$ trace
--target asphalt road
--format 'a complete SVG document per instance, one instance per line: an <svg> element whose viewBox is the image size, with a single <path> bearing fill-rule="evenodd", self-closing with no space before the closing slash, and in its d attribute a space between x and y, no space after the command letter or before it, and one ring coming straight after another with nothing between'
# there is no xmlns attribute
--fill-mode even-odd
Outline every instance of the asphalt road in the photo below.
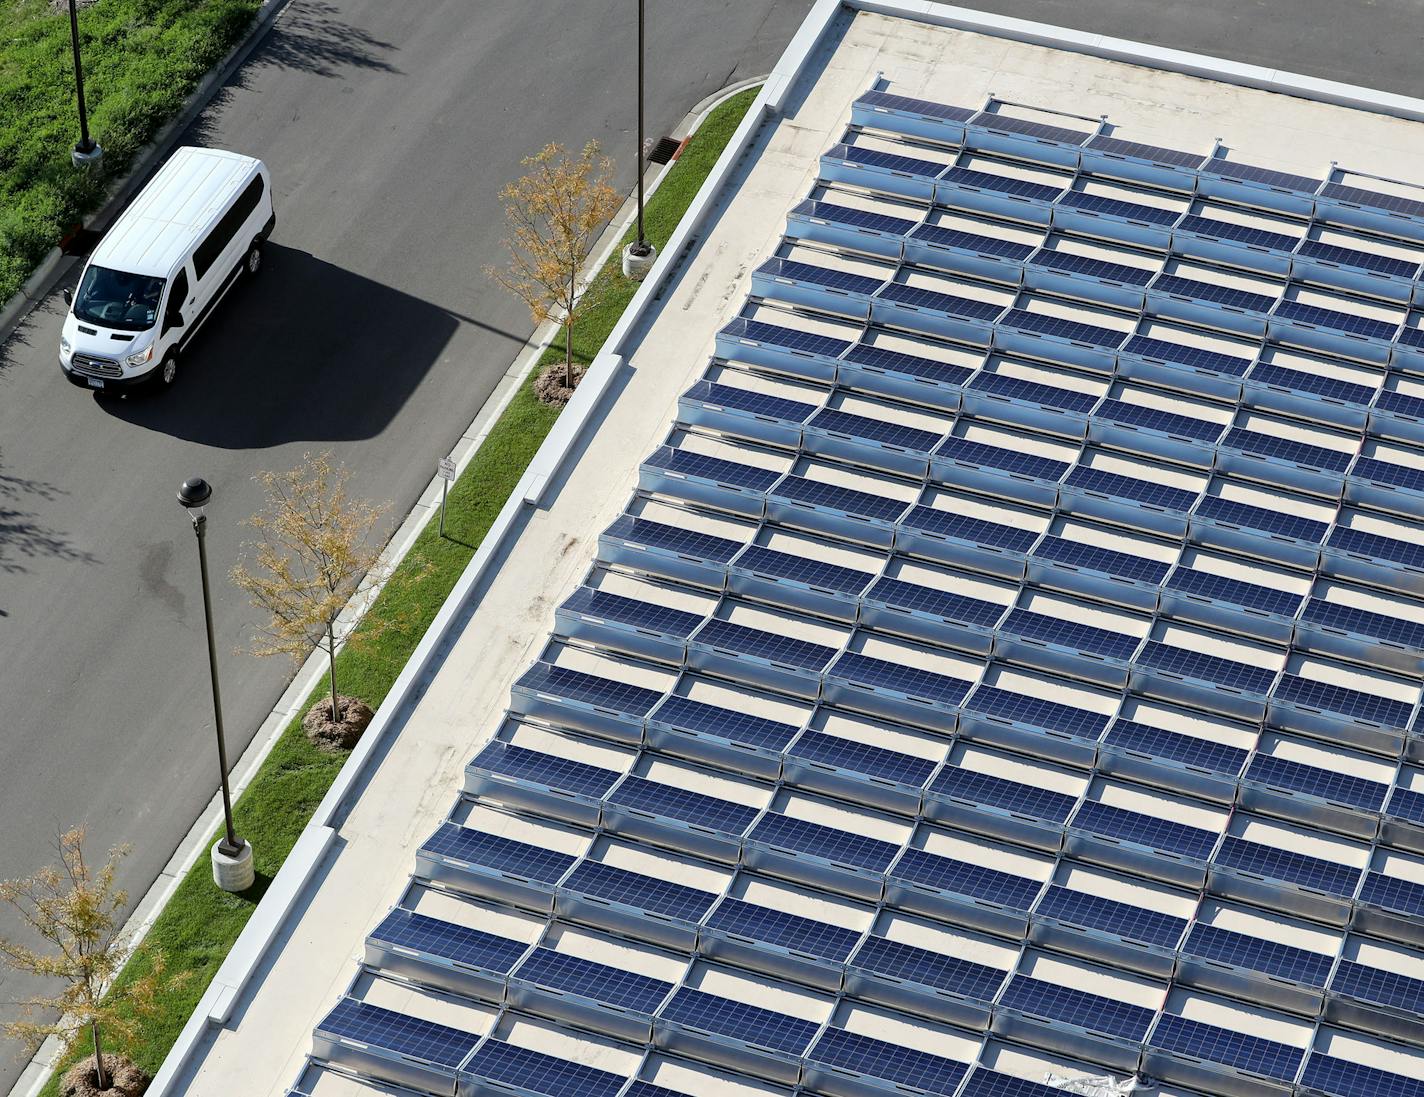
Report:
<svg viewBox="0 0 1424 1097"><path fill-rule="evenodd" d="M159 400L100 401L64 382L54 358L63 306L55 295L0 349L0 879L46 864L57 829L85 821L97 847L132 842L121 880L136 897L151 883L216 785L194 538L172 494L185 476L204 475L215 487L208 538L216 577L234 562L244 519L261 503L252 474L291 466L307 451L330 449L353 470L353 489L405 512L522 345L532 328L525 310L489 285L480 268L499 259L498 187L518 174L519 159L552 139L576 146L595 136L620 162L620 183L630 185L632 0L421 0L294 0L236 80L221 93L187 139L260 155L274 171L279 224L261 280L239 290L198 339L177 387ZM1151 5L1138 0L978 0L990 10L1413 94L1422 35L1413 0L1381 0L1345 10L1324 0L1207 0ZM649 134L663 134L698 100L739 78L769 71L811 0L656 0L650 7ZM239 594L221 579L214 590L231 754L239 754L289 679L290 665L235 655L254 623ZM29 993L29 983L0 973L0 1003ZM0 1093L22 1069L0 1042ZM14 919L0 915L0 935L15 932Z"/></svg>

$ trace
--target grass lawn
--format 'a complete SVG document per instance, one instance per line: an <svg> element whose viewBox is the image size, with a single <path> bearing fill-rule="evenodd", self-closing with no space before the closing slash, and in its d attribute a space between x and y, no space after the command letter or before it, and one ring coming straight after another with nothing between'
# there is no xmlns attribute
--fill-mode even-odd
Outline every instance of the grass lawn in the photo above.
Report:
<svg viewBox="0 0 1424 1097"><path fill-rule="evenodd" d="M211 979L338 772L346 756L324 754L310 745L300 729L300 713L289 725L234 808L237 831L253 844L257 881L249 892L234 897L214 887L207 858L202 858L186 876L148 934L147 942L164 953L169 970L189 973L186 982L160 999L160 1016L145 1022L140 1042L119 1048L151 1073L156 1072ZM531 373L449 494L445 539L440 538L434 521L425 527L410 554L413 565L398 568L367 616L402 621L402 627L387 629L369 643L353 645L338 656L337 679L342 693L359 697L378 708L559 414L534 398ZM738 94L711 113L646 205L645 226L650 241L662 248L755 97L756 88ZM598 309L589 311L574 338L575 357L585 363L593 358L637 288L621 275L617 254L598 276L611 282ZM146 962L139 957L119 977L127 980L142 972ZM45 1097L58 1097L57 1073L44 1090ZM562 349L550 349L545 359L562 360ZM301 714L320 696L320 690L305 701Z"/></svg>
<svg viewBox="0 0 1424 1097"><path fill-rule="evenodd" d="M78 14L90 133L106 150L100 172L88 173L73 168L69 151L79 138L68 14L51 10L48 0L0 0L0 304L12 296L49 249L98 204L109 180L125 171L135 155L176 112L203 76L241 37L259 6L259 0L100 0Z"/></svg>

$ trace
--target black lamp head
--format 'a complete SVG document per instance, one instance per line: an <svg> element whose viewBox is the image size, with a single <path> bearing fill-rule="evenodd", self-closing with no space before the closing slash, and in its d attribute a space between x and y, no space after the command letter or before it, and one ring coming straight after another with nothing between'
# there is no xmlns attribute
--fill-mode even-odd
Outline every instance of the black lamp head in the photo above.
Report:
<svg viewBox="0 0 1424 1097"><path fill-rule="evenodd" d="M183 484L177 494L178 500L183 507L190 510L203 508L209 502L212 492L211 486L203 479L199 477L187 479Z"/></svg>

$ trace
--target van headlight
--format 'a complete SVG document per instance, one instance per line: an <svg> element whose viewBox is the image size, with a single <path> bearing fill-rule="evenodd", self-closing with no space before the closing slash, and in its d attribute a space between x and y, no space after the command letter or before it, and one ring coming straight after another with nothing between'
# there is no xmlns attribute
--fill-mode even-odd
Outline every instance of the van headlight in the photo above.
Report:
<svg viewBox="0 0 1424 1097"><path fill-rule="evenodd" d="M155 349L151 345L144 350L126 357L125 360L126 364L133 366L141 365L151 360Z"/></svg>
<svg viewBox="0 0 1424 1097"><path fill-rule="evenodd" d="M60 343L61 351L67 354L71 352L72 348L72 343L63 335L61 335Z"/></svg>

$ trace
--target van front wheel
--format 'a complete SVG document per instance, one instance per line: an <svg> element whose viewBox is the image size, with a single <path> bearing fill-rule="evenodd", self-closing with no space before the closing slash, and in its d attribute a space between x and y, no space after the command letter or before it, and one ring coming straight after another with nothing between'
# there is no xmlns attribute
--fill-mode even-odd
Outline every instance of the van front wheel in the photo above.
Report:
<svg viewBox="0 0 1424 1097"><path fill-rule="evenodd" d="M251 245L244 261L244 267L246 274L250 277L256 276L260 271L262 263L262 249L260 240L255 240Z"/></svg>
<svg viewBox="0 0 1424 1097"><path fill-rule="evenodd" d="M178 364L178 358L176 352L170 352L163 360L158 371L159 381L164 388L170 387L176 379Z"/></svg>

